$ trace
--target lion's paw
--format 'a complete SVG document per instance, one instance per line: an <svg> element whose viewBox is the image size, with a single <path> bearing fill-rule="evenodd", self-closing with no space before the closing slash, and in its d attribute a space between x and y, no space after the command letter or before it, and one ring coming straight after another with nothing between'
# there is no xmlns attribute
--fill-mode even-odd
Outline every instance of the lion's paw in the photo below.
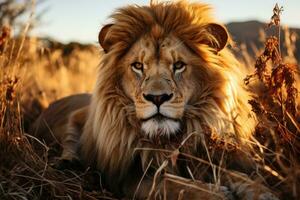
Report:
<svg viewBox="0 0 300 200"><path fill-rule="evenodd" d="M234 197L232 193L229 189L229 188L224 186L220 186L220 192L224 194L226 200L234 200Z"/></svg>
<svg viewBox="0 0 300 200"><path fill-rule="evenodd" d="M258 200L279 200L279 198L278 198L273 194L269 192L265 192L267 193L260 194L258 198Z"/></svg>
<svg viewBox="0 0 300 200"><path fill-rule="evenodd" d="M269 191L263 186L262 185L260 186L256 185L256 186L245 184L241 184L233 190L235 195L236 196L240 199L245 200L280 200L276 196Z"/></svg>

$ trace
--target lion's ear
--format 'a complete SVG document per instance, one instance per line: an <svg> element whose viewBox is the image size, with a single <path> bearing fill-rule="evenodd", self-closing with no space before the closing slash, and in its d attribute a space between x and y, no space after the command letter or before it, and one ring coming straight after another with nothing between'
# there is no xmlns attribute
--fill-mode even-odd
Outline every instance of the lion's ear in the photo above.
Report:
<svg viewBox="0 0 300 200"><path fill-rule="evenodd" d="M212 40L205 41L206 44L213 48L218 52L222 50L226 45L228 41L229 36L227 31L225 27L219 24L213 23L211 23L205 26L206 30L215 38Z"/></svg>
<svg viewBox="0 0 300 200"><path fill-rule="evenodd" d="M107 33L108 33L110 28L111 28L113 24L108 24L103 27L102 28L99 33L98 37L98 41L101 46L103 49L105 53L107 53L109 49L110 45L111 44L107 41L106 40Z"/></svg>

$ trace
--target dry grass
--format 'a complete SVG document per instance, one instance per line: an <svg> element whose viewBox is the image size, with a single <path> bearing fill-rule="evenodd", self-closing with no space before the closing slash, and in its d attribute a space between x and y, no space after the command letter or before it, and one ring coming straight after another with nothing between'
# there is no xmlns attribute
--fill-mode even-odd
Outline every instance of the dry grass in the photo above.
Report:
<svg viewBox="0 0 300 200"><path fill-rule="evenodd" d="M82 46L78 44L71 44L67 46L43 40L23 37L16 39L10 37L9 27L3 27L0 34L0 65L2 69L0 73L0 181L0 199L98 199L102 198L113 199L110 194L101 189L100 175L95 172L88 171L59 171L52 168L50 159L59 154L49 147L26 133L28 126L49 103L61 97L75 93L91 91L94 81L95 68L98 64L100 55L96 47L92 46ZM256 143L253 144L257 173L264 179L264 184L279 195L283 199L300 199L300 119L297 95L299 86L297 60L293 54L295 50L295 40L292 34L286 30L286 42L287 52L281 52L278 41L280 37L276 35L266 40L265 49L257 51L261 53L257 58L251 58L247 53L243 51L244 59L248 65L254 66L253 73L244 80L255 92L253 99L249 102L260 121L255 134ZM212 168L215 178L215 182L218 184L220 171L229 172L221 165L215 165L208 155L207 159L197 158L190 155L181 155ZM166 173L167 178L180 184L187 185L187 180ZM168 152L171 163L175 163L180 153L178 149L172 152ZM279 13L271 18L274 25L280 25ZM231 175L240 178L239 173ZM190 172L192 177L195 172ZM159 149L147 149L159 151Z"/></svg>
<svg viewBox="0 0 300 200"><path fill-rule="evenodd" d="M31 38L25 38L11 39L9 32L9 27L2 28L0 40L0 65L2 69L0 73L0 111L0 156L1 160L0 169L0 199L92 199L103 198L108 196L101 188L98 180L100 176L92 172L86 171L82 172L64 171L59 171L54 169L50 166L48 158L58 153L26 133L28 123L32 122L49 103L68 94L83 92L90 92L94 83L93 75L96 67L99 61L99 54L97 48L93 46L82 46L78 44L71 44L67 46L58 44L48 44L47 41L42 41ZM96 186L98 192L93 192Z"/></svg>
<svg viewBox="0 0 300 200"><path fill-rule="evenodd" d="M299 67L297 64L297 60L294 55L295 49L295 37L286 27L285 32L285 40L286 52L281 52L280 41L280 15L282 10L276 5L274 9L274 13L268 26L276 26L278 30L277 34L266 38L264 49L262 49L256 59L250 59L245 52L247 59L254 67L254 73L245 78L245 84L250 86L254 92L253 99L249 101L259 120L256 130L255 135L258 142L257 149L258 158L257 163L263 170L262 174L265 181L269 187L276 191L280 191L284 199L298 199L300 196L300 139L300 132L299 93L298 89L300 85L299 78Z"/></svg>

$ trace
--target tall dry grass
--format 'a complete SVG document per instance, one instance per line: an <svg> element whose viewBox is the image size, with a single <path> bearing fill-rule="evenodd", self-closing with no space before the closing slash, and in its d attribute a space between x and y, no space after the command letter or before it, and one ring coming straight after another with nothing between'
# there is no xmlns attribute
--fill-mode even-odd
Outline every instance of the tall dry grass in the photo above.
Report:
<svg viewBox="0 0 300 200"><path fill-rule="evenodd" d="M95 78L94 74L99 61L100 54L96 46L90 45L82 45L74 43L66 45L45 40L41 40L34 38L25 37L12 38L10 28L4 26L0 32L0 122L0 199L94 199L105 198L109 195L100 189L100 186L96 184L98 175L88 171L78 172L64 171L59 171L52 168L49 163L48 156L57 154L42 142L30 136L27 132L28 125L32 122L49 103L64 96L75 93L90 92L94 83ZM99 186L96 192L94 190L95 185Z"/></svg>
<svg viewBox="0 0 300 200"><path fill-rule="evenodd" d="M257 165L262 168L261 174L266 184L274 191L280 191L282 199L298 199L300 195L300 123L299 102L300 104L299 91L300 86L299 77L299 66L295 57L296 43L296 37L295 33L291 33L288 28L284 28L285 39L284 44L285 49L280 46L281 35L280 16L282 9L276 4L271 21L266 28L272 26L276 26L278 30L276 34L267 37L262 33L262 37L265 42L264 49L257 50L258 54L256 58L251 58L247 52L243 52L245 62L253 66L252 71L254 72L245 78L245 84L249 86L254 91L252 100L248 101L259 120L259 123L256 128L255 136L258 143L255 145L257 149Z"/></svg>

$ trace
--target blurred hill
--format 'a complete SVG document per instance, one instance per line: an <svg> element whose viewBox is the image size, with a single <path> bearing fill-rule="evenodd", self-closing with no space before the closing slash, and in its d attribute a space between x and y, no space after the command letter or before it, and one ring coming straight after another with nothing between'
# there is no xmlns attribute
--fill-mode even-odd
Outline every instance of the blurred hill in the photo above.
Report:
<svg viewBox="0 0 300 200"><path fill-rule="evenodd" d="M226 25L235 42L237 47L241 47L242 44L245 44L248 52L251 56L255 56L257 49L261 49L263 47L266 36L273 35L277 33L276 27L271 27L270 29L266 29L268 24L257 21L247 21L245 22L233 22ZM283 54L286 54L286 51L288 44L285 43L287 37L291 37L291 39L296 41L295 44L295 56L299 61L300 55L300 29L296 28L289 27L288 36L284 28L281 29L281 47L283 50Z"/></svg>
<svg viewBox="0 0 300 200"><path fill-rule="evenodd" d="M241 53L246 51L251 57L255 57L259 53L260 53L266 39L268 37L272 35L277 35L278 31L276 27L267 28L267 24L257 21L247 21L243 22L233 22L226 25L235 43L235 52L238 57ZM300 60L300 28L286 27L281 28L281 48L283 57L288 56L288 49L294 53L294 57L298 60ZM68 56L74 52L82 51L92 51L99 47L93 45L76 43L76 42L65 44L55 41L51 39L47 39L43 38L42 40L45 46L52 50L61 49L63 52L63 57ZM290 40L290 44L286 42Z"/></svg>

